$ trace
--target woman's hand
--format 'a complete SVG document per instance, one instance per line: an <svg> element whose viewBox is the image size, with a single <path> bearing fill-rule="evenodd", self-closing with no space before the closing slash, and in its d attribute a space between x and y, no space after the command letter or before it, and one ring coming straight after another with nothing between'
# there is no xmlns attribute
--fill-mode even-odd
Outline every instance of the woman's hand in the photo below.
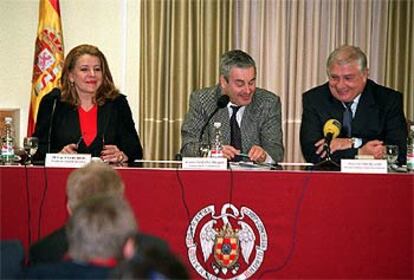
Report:
<svg viewBox="0 0 414 280"><path fill-rule="evenodd" d="M115 145L104 145L103 149L101 152L101 158L104 162L117 163L122 163L128 161L128 157Z"/></svg>
<svg viewBox="0 0 414 280"><path fill-rule="evenodd" d="M77 153L78 145L73 143L71 144L69 144L63 147L61 151L58 153L69 154L75 154Z"/></svg>

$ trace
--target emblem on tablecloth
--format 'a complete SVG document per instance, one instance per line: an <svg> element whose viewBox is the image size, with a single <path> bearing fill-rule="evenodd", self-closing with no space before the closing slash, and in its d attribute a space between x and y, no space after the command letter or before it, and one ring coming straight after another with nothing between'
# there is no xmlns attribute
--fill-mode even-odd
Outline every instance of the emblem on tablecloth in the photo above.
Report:
<svg viewBox="0 0 414 280"><path fill-rule="evenodd" d="M246 207L241 207L240 211L231 203L223 205L219 216L215 216L214 206L210 205L200 210L193 218L187 230L186 241L189 259L192 265L199 275L206 279L246 279L252 276L260 267L264 259L264 254L267 249L268 238L264 225L258 215L250 209Z"/></svg>

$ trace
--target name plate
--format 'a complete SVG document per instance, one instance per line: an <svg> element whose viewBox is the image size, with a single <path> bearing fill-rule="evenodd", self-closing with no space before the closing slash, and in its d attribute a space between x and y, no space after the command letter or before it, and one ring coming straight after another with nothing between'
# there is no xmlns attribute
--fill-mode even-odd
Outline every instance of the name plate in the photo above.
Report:
<svg viewBox="0 0 414 280"><path fill-rule="evenodd" d="M205 157L207 158L201 157L184 157L182 160L182 168L184 169L199 170L227 170L227 159L225 158L211 158Z"/></svg>
<svg viewBox="0 0 414 280"><path fill-rule="evenodd" d="M341 172L350 173L376 173L380 174L387 173L387 161L385 160L378 160L372 159L374 160L364 159L365 160L359 159L342 159L341 162Z"/></svg>
<svg viewBox="0 0 414 280"><path fill-rule="evenodd" d="M46 154L45 166L48 167L72 168L78 168L83 166L87 164L91 161L91 154L69 154L53 153L50 153Z"/></svg>

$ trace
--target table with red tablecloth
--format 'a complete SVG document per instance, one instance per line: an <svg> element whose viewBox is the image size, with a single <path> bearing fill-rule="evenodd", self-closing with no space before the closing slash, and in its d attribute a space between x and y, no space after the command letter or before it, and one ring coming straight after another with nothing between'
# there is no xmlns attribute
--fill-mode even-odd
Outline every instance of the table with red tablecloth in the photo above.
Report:
<svg viewBox="0 0 414 280"><path fill-rule="evenodd" d="M164 238L185 263L194 278L213 276L226 279L236 276L258 278L413 278L413 210L414 174L350 174L335 172L297 171L253 171L247 170L201 171L174 169L117 168L126 185L125 194L135 213L141 231ZM1 239L20 239L25 247L63 225L67 219L65 189L67 176L73 170L64 168L24 167L5 167L0 168L1 221ZM227 240L237 256L234 266L226 272L218 266L216 250L223 245L218 240ZM233 236L237 236L238 240L214 238L224 233L222 225L231 219ZM206 232L215 234L209 244Z"/></svg>

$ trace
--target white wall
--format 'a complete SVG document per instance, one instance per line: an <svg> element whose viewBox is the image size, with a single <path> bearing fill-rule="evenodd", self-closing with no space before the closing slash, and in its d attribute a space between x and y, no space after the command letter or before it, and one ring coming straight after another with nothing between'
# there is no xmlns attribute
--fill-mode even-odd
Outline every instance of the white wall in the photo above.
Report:
<svg viewBox="0 0 414 280"><path fill-rule="evenodd" d="M127 95L135 121L138 120L139 50L139 19L140 9L139 0L60 0L60 6L65 53L77 45L87 43L98 46L107 58L115 83L122 92ZM39 0L0 0L0 108L20 108L20 143L26 134L31 88L31 82L38 20Z"/></svg>

